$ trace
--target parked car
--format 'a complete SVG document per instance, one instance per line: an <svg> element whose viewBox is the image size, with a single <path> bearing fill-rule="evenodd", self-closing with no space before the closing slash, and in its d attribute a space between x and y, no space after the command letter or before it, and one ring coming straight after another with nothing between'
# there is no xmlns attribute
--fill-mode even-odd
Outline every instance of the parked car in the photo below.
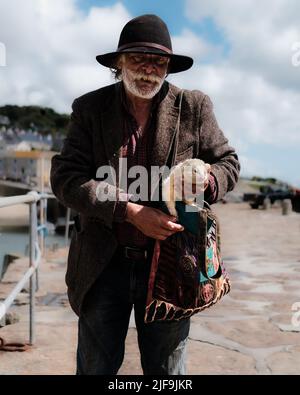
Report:
<svg viewBox="0 0 300 395"><path fill-rule="evenodd" d="M290 199L292 203L294 210L294 203L293 205L294 200L298 200L300 197L300 194L298 198L295 190L287 186L283 186L281 187L277 185L273 186L274 185L266 185L260 187L259 193L244 193L244 201L249 202L250 206L254 209L258 209L260 206L264 206L266 208L270 205L274 204L277 201L282 201L288 199Z"/></svg>

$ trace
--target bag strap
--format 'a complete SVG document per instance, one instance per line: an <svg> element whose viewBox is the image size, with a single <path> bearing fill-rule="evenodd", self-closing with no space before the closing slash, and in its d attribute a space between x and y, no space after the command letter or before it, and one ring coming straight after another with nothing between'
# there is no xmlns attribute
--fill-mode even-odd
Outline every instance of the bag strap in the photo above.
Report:
<svg viewBox="0 0 300 395"><path fill-rule="evenodd" d="M174 146L171 164L171 166L172 168L175 164L176 157L178 148L179 134L180 125L181 117L182 100L183 98L184 90L181 90L180 94L179 105L179 112L178 116L177 121L174 138Z"/></svg>
<svg viewBox="0 0 300 395"><path fill-rule="evenodd" d="M180 94L179 105L179 112L177 120L174 138L174 145L172 157L171 166L172 168L175 164L175 162L178 148L179 134L180 125L181 117L182 102L184 91L185 90L181 90ZM204 207L209 209L210 211L211 209L209 203L204 200Z"/></svg>
<svg viewBox="0 0 300 395"><path fill-rule="evenodd" d="M179 112L176 125L175 132L172 139L170 151L168 152L167 163L166 161L167 166L171 169L174 166L176 158L178 145L179 134L181 115L182 101L184 90L180 90L179 103ZM161 194L161 189L162 173L159 174L159 179L158 183L160 191L160 196ZM161 209L160 205L158 207Z"/></svg>

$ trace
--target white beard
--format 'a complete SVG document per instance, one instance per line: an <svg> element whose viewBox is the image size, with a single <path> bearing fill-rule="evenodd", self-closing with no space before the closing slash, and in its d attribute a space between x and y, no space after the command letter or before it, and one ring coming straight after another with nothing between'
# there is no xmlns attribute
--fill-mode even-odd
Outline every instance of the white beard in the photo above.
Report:
<svg viewBox="0 0 300 395"><path fill-rule="evenodd" d="M165 77L161 78L156 76L154 77L150 77L146 75L145 76L145 77L150 79L151 80L155 80L155 84L156 84L153 89L149 88L146 92L143 90L139 89L139 88L136 83L136 80L140 80L143 75L142 74L133 72L129 70L125 67L123 67L122 72L122 79L126 89L133 95L143 99L152 99L160 90L164 82Z"/></svg>

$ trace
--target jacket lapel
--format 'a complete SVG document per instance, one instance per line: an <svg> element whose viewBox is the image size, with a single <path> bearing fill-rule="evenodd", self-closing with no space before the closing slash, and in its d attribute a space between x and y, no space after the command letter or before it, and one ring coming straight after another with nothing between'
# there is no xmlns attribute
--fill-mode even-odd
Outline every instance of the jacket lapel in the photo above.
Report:
<svg viewBox="0 0 300 395"><path fill-rule="evenodd" d="M163 89L168 90L166 95L159 105L157 115L157 119L156 128L153 141L153 145L150 160L151 165L162 166L166 165L172 146L173 141L179 112L178 103L175 103L179 92L179 90L173 86L165 82Z"/></svg>
<svg viewBox="0 0 300 395"><path fill-rule="evenodd" d="M123 131L122 118L121 95L120 93L121 85L122 84L118 83L114 87L113 95L112 96L112 100L109 100L106 109L102 114L102 127L103 141L107 158L110 166L114 168L117 175L119 170L119 157L121 156L122 140Z"/></svg>
<svg viewBox="0 0 300 395"><path fill-rule="evenodd" d="M150 158L150 165L162 167L167 164L173 144L179 112L178 102L177 107L175 102L179 92L179 90L166 82L162 88L167 90L167 94L161 102L158 108L156 128L153 142L152 152ZM169 174L163 172L163 175L161 172L158 180L151 180L151 201L157 201L160 197L160 180Z"/></svg>

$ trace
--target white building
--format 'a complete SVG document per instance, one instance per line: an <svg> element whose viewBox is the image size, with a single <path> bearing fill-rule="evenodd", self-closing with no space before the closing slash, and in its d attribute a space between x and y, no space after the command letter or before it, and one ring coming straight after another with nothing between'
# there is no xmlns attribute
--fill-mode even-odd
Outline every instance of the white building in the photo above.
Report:
<svg viewBox="0 0 300 395"><path fill-rule="evenodd" d="M57 153L52 151L6 151L1 153L0 149L0 179L20 182L32 187L36 187L40 191L48 191L50 188L50 177L51 159Z"/></svg>

